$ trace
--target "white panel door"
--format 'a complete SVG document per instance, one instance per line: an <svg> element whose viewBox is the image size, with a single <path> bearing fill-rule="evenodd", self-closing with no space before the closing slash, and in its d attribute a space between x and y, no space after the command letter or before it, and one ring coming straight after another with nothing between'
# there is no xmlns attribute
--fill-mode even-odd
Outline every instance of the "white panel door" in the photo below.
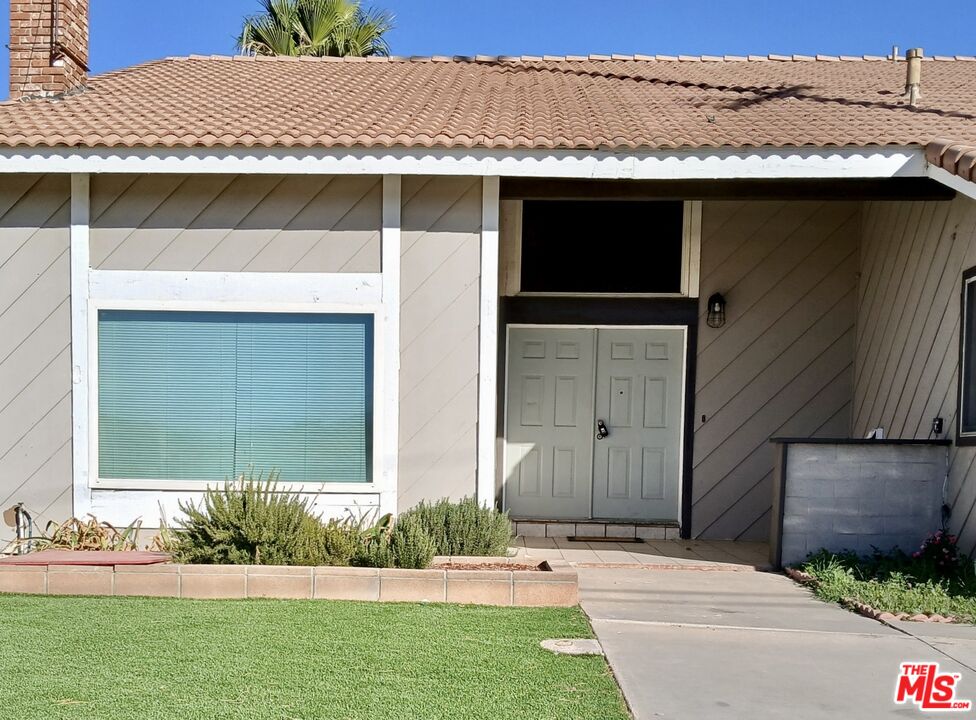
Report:
<svg viewBox="0 0 976 720"><path fill-rule="evenodd" d="M684 398L684 329L600 329L511 327L509 331L506 412L505 478L505 505L515 518L674 521L680 518L680 481L682 450L682 413Z"/></svg>
<svg viewBox="0 0 976 720"><path fill-rule="evenodd" d="M592 516L596 518L678 521L680 512L681 431L683 398L684 332L680 329L655 329L649 330L608 329L599 331L597 349Z"/></svg>
<svg viewBox="0 0 976 720"><path fill-rule="evenodd" d="M586 518L590 513L591 502L594 359L596 330L590 329L528 328L514 327L509 329L509 349L505 478L506 505L513 516L525 518L567 519Z"/></svg>

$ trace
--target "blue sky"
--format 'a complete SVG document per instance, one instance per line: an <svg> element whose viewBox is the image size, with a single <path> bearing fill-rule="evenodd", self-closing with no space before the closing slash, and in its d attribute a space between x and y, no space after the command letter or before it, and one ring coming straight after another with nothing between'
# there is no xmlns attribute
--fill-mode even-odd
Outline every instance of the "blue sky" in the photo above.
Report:
<svg viewBox="0 0 976 720"><path fill-rule="evenodd" d="M460 54L585 54L589 53L704 54L886 54L894 43L902 49L919 45L929 54L976 54L976 0L688 0L380 0L376 3L397 15L397 29L388 37L396 55ZM258 0L92 0L92 70L101 72L168 55L232 53L242 17L258 8ZM8 0L0 0L0 27L7 28ZM0 51L0 77L7 75L7 55Z"/></svg>

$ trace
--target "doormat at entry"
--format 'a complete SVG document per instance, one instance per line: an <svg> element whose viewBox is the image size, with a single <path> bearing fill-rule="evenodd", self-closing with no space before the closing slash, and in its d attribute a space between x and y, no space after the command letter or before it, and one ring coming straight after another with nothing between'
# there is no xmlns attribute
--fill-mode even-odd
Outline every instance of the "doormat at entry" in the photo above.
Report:
<svg viewBox="0 0 976 720"><path fill-rule="evenodd" d="M600 537L578 536L570 536L567 540L576 542L599 543L619 543L623 544L628 543L642 543L645 541L641 538L629 537Z"/></svg>

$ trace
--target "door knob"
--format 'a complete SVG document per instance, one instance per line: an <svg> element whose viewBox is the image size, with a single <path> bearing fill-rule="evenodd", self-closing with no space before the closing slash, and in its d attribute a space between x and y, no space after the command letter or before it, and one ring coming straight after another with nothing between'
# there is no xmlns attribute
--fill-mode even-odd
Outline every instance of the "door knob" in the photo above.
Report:
<svg viewBox="0 0 976 720"><path fill-rule="evenodd" d="M609 432L605 422L600 418L597 422L597 428L596 439L601 440L605 438L609 435Z"/></svg>

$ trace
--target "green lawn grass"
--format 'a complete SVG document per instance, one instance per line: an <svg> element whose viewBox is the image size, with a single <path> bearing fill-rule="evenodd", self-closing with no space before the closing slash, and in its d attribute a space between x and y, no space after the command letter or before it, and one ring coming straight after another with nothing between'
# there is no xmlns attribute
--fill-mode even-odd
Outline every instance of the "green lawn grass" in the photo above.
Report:
<svg viewBox="0 0 976 720"><path fill-rule="evenodd" d="M314 601L202 601L124 598L70 598L0 595L0 715L5 718L55 719L246 718L292 719L487 718L491 720L561 718L611 720L629 716L604 658L554 656L539 647L540 639L593 636L585 616L577 609L535 609Z"/></svg>

